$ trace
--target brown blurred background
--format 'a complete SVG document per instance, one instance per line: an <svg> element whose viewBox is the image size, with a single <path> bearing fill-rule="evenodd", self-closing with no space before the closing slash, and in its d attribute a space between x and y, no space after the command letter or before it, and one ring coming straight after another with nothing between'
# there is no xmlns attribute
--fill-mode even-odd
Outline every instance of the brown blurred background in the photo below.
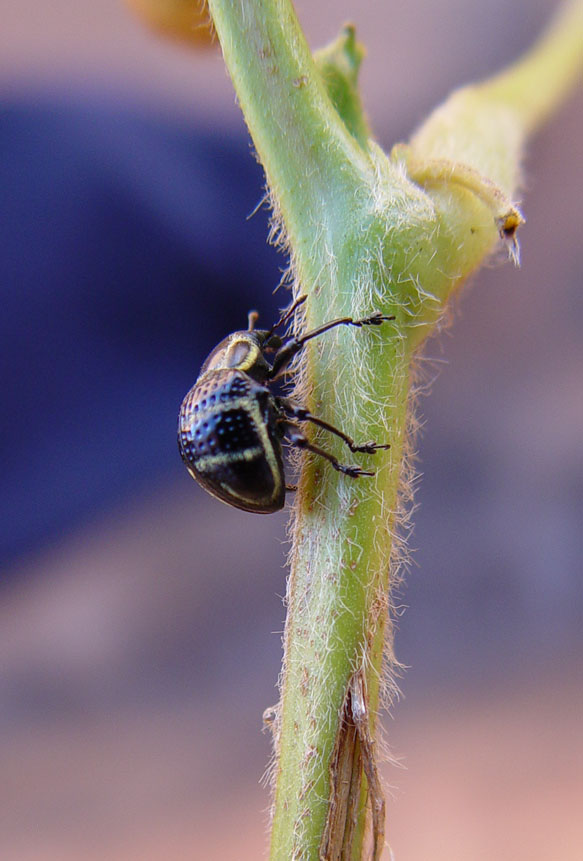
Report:
<svg viewBox="0 0 583 861"><path fill-rule="evenodd" d="M271 294L285 261L265 245L265 212L246 220L261 196L261 181L221 58L157 40L115 0L28 2L4 6L0 39L1 257L4 315L0 340L3 371L0 630L0 858L7 861L158 861L255 859L265 856L268 792L259 783L271 749L261 729L261 712L275 701L283 619L285 514L262 518L230 509L202 493L182 468L175 447L176 410L208 349L255 305L267 318L286 297ZM452 331L428 347L431 396L423 399L413 568L402 593L396 650L408 670L400 683L404 696L384 722L389 746L404 768L387 765L389 838L397 861L579 860L583 844L582 580L581 575L583 478L581 177L582 99L579 91L531 145L526 168L521 269L490 265L465 289ZM407 135L449 89L497 70L533 41L556 4L547 0L361 3L300 1L295 5L313 48L329 40L349 17L369 50L362 72L363 97L378 138L386 149Z"/></svg>

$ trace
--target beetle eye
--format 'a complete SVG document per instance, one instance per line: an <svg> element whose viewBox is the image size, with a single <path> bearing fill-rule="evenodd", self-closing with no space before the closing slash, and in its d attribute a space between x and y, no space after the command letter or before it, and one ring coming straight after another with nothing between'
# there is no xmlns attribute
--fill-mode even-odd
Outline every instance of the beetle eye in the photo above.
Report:
<svg viewBox="0 0 583 861"><path fill-rule="evenodd" d="M264 344L264 348L270 352L280 348L282 345L282 340L280 336L272 334Z"/></svg>

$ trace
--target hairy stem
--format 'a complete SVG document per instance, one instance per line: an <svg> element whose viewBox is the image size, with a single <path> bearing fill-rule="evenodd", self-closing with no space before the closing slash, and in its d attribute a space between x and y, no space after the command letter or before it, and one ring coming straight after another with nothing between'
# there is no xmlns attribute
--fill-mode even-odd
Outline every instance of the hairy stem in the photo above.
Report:
<svg viewBox="0 0 583 861"><path fill-rule="evenodd" d="M523 61L486 84L460 90L428 119L407 147L399 147L389 159L369 139L355 84L360 56L351 27L314 63L289 0L208 0L211 14L256 150L264 166L280 232L289 247L296 290L308 294L303 323L310 328L342 315L366 316L377 309L396 318L375 329L338 328L309 343L302 358L296 395L310 411L360 441L391 442L390 450L352 455L342 441L319 429L311 439L341 460L376 469L374 477L352 478L334 471L324 460L308 455L301 476L292 523L293 543L279 715L274 729L277 755L271 857L275 859L361 858L368 796L374 810L375 858L382 852L382 804L377 783L373 736L383 677L382 663L390 620L388 597L398 558L394 543L401 520L399 501L406 465L413 354L439 319L449 296L504 236L517 256L515 233L522 217L514 205L524 135L547 113L574 78L579 63L572 31L581 32L581 2L569 4L564 18Z"/></svg>

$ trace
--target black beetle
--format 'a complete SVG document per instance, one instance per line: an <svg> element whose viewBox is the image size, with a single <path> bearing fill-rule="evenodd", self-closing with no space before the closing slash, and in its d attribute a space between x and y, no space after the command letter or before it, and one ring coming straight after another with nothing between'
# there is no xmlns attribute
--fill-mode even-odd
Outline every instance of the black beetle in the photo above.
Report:
<svg viewBox="0 0 583 861"><path fill-rule="evenodd" d="M343 465L332 455L308 441L300 429L292 420L311 422L339 436L353 452L371 453L390 446L369 442L358 445L346 434L285 397L275 395L268 386L285 372L293 358L308 341L337 326L349 325L358 327L381 324L396 318L377 312L363 319L344 318L336 319L301 336L284 342L273 332L289 320L296 308L305 301L306 296L300 296L269 331L254 329L258 314L250 311L248 329L232 333L217 345L204 362L197 380L182 402L179 415L178 440L180 453L192 477L211 494L226 503L249 512L272 513L283 508L286 490L295 489L286 486L281 443L284 439L295 447L306 449L327 459L335 469L351 477L375 475L355 465ZM272 365L265 357L268 352L274 352Z"/></svg>

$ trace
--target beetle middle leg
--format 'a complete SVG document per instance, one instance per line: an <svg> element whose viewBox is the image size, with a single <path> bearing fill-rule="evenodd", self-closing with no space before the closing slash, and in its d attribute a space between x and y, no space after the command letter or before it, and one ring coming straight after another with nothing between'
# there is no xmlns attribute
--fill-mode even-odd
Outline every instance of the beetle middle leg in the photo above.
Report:
<svg viewBox="0 0 583 861"><path fill-rule="evenodd" d="M334 434L344 441L352 452L357 452L371 454L377 451L390 448L390 444L381 444L371 441L362 444L358 444L346 433L327 422L313 415L305 408L284 397L277 397L276 401L279 407L288 415L299 421L308 421Z"/></svg>
<svg viewBox="0 0 583 861"><path fill-rule="evenodd" d="M315 445L308 440L302 432L300 428L292 422L284 419L279 421L279 426L284 437L291 445L297 448L307 450L328 460L335 470L354 478L362 476L375 476L375 471L367 471L356 465L349 465L341 464L335 456Z"/></svg>

